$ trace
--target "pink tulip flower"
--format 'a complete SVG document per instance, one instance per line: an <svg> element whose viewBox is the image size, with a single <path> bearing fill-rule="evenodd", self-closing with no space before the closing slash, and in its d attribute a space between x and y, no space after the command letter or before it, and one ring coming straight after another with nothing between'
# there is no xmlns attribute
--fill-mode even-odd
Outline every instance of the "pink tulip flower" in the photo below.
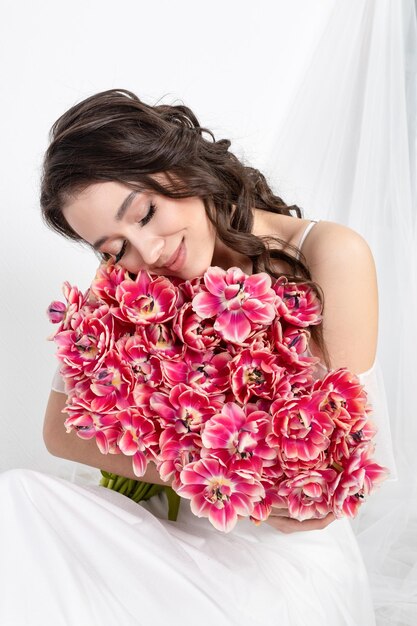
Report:
<svg viewBox="0 0 417 626"><path fill-rule="evenodd" d="M139 325L145 325L165 322L174 317L176 310L175 306L177 298L177 292L171 282L166 278L162 276L151 276L147 271L140 271L135 280L127 279L121 282L116 289L116 298L119 303L119 310L114 310L113 314L117 317L128 320Z"/></svg>
<svg viewBox="0 0 417 626"><path fill-rule="evenodd" d="M304 396L290 400L279 399L271 405L272 419L272 431L267 437L267 444L279 446L285 456L290 459L310 462L315 460L321 452L327 449L330 443L330 438L334 430L334 423L327 413L320 410L323 392L318 392L311 396Z"/></svg>
<svg viewBox="0 0 417 626"><path fill-rule="evenodd" d="M336 476L336 472L331 469L326 469L322 470L312 470L308 472L299 474L295 477L283 481L278 489L278 494L288 500L288 509L290 517L299 521L316 518L317 519L324 518L331 510L329 486L333 481Z"/></svg>
<svg viewBox="0 0 417 626"><path fill-rule="evenodd" d="M204 275L204 283L207 290L199 293L194 297L192 303L194 311L202 318L216 318L214 328L225 340L239 344L245 341L254 330L260 325L269 325L275 317L274 301L275 295L271 287L271 279L267 273L256 274L248 276L238 268L234 267L226 271L218 267L210 267Z"/></svg>
<svg viewBox="0 0 417 626"><path fill-rule="evenodd" d="M322 321L321 310L321 304L312 287L306 283L301 283L289 282L285 276L281 276L273 285L273 289L278 297L276 300L277 314L287 322L295 326L305 327L318 324Z"/></svg>
<svg viewBox="0 0 417 626"><path fill-rule="evenodd" d="M389 469L376 463L372 457L375 447L372 443L365 442L353 451L351 457L345 463L343 467L337 468L342 470L337 475L331 487L331 500L332 508L337 517L348 516L352 518L356 516L359 507L367 496L369 496L380 483L387 478L390 473Z"/></svg>
<svg viewBox="0 0 417 626"><path fill-rule="evenodd" d="M237 473L229 470L216 459L206 458L186 465L180 474L181 486L176 490L180 495L191 500L191 510L197 517L207 517L216 529L226 532L231 531L236 524L239 516L248 516L253 512L254 502L265 495L264 489L261 483L250 474Z"/></svg>

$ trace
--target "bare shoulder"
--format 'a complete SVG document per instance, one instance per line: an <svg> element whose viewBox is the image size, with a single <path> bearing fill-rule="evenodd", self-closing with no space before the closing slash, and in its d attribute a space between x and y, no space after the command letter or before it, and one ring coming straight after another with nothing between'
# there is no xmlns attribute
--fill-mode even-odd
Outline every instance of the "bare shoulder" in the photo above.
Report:
<svg viewBox="0 0 417 626"><path fill-rule="evenodd" d="M310 232L304 243L302 251L311 270L318 266L325 266L329 262L338 262L344 264L351 268L353 263L357 263L367 265L374 266L372 253L366 240L357 232L351 228L334 222L322 220L315 225Z"/></svg>
<svg viewBox="0 0 417 626"><path fill-rule="evenodd" d="M345 366L358 374L367 370L374 364L377 344L378 322L378 295L376 269L371 249L365 239L353 229L330 221L321 221L314 226L306 238L302 250L313 279L322 288L324 297L323 322L324 337L328 347L333 367Z"/></svg>

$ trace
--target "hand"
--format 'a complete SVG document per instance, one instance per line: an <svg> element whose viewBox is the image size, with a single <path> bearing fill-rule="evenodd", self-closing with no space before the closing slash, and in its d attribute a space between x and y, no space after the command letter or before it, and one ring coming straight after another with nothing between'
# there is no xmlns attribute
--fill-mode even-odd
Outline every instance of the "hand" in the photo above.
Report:
<svg viewBox="0 0 417 626"><path fill-rule="evenodd" d="M289 517L289 512L287 508L283 508L273 507L270 515L266 522L274 528L286 534L297 532L302 532L312 530L321 530L337 519L334 513L330 513L325 517L321 519L312 519L301 521L296 520Z"/></svg>

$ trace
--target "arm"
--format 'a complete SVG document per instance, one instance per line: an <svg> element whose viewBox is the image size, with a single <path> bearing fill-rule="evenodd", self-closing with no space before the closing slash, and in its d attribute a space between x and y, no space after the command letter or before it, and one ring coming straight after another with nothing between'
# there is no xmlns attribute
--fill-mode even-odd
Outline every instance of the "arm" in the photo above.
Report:
<svg viewBox="0 0 417 626"><path fill-rule="evenodd" d="M343 366L358 374L369 369L374 363L377 346L378 324L378 294L376 272L373 256L367 243L360 235L350 228L330 222L323 221L313 228L305 243L303 250L312 275L312 279L320 285L325 295L323 326L324 337L330 356L332 368L336 369ZM316 346L311 345L312 353L319 355Z"/></svg>
<svg viewBox="0 0 417 626"><path fill-rule="evenodd" d="M330 356L332 368L346 367L353 372L358 374L367 370L373 365L377 346L378 320L378 295L375 265L369 246L361 236L351 229L331 222L324 221L317 224L306 239L303 251L314 281L320 285L324 294L323 329L325 342ZM308 520L301 522L287 517L288 509L275 509L266 523L285 533L323 529L337 518L331 514L320 520ZM312 344L310 347L313 354L322 357L317 347Z"/></svg>
<svg viewBox="0 0 417 626"><path fill-rule="evenodd" d="M83 440L73 431L66 433L64 422L67 416L62 410L65 406L67 395L62 393L51 390L44 419L43 434L44 442L49 452L53 455L69 460L82 463L87 465L126 477L151 483L166 485L159 476L154 464L150 463L144 476L138 478L133 472L131 458L121 454L117 455L111 454L103 455L97 446L95 439Z"/></svg>

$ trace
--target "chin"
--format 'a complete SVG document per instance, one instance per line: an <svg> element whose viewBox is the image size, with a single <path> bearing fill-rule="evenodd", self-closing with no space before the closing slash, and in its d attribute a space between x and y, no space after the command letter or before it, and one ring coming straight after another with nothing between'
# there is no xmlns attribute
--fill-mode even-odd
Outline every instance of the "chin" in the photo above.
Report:
<svg viewBox="0 0 417 626"><path fill-rule="evenodd" d="M192 280L204 274L206 270L199 271L201 272L196 271L192 272L193 271L186 272L182 272L175 276L175 277L185 281L188 280Z"/></svg>
<svg viewBox="0 0 417 626"><path fill-rule="evenodd" d="M198 277L203 275L212 264L209 262L206 263L196 263L193 267L191 263L190 266L192 267L184 267L181 272L175 275L176 277L185 280L191 280Z"/></svg>

